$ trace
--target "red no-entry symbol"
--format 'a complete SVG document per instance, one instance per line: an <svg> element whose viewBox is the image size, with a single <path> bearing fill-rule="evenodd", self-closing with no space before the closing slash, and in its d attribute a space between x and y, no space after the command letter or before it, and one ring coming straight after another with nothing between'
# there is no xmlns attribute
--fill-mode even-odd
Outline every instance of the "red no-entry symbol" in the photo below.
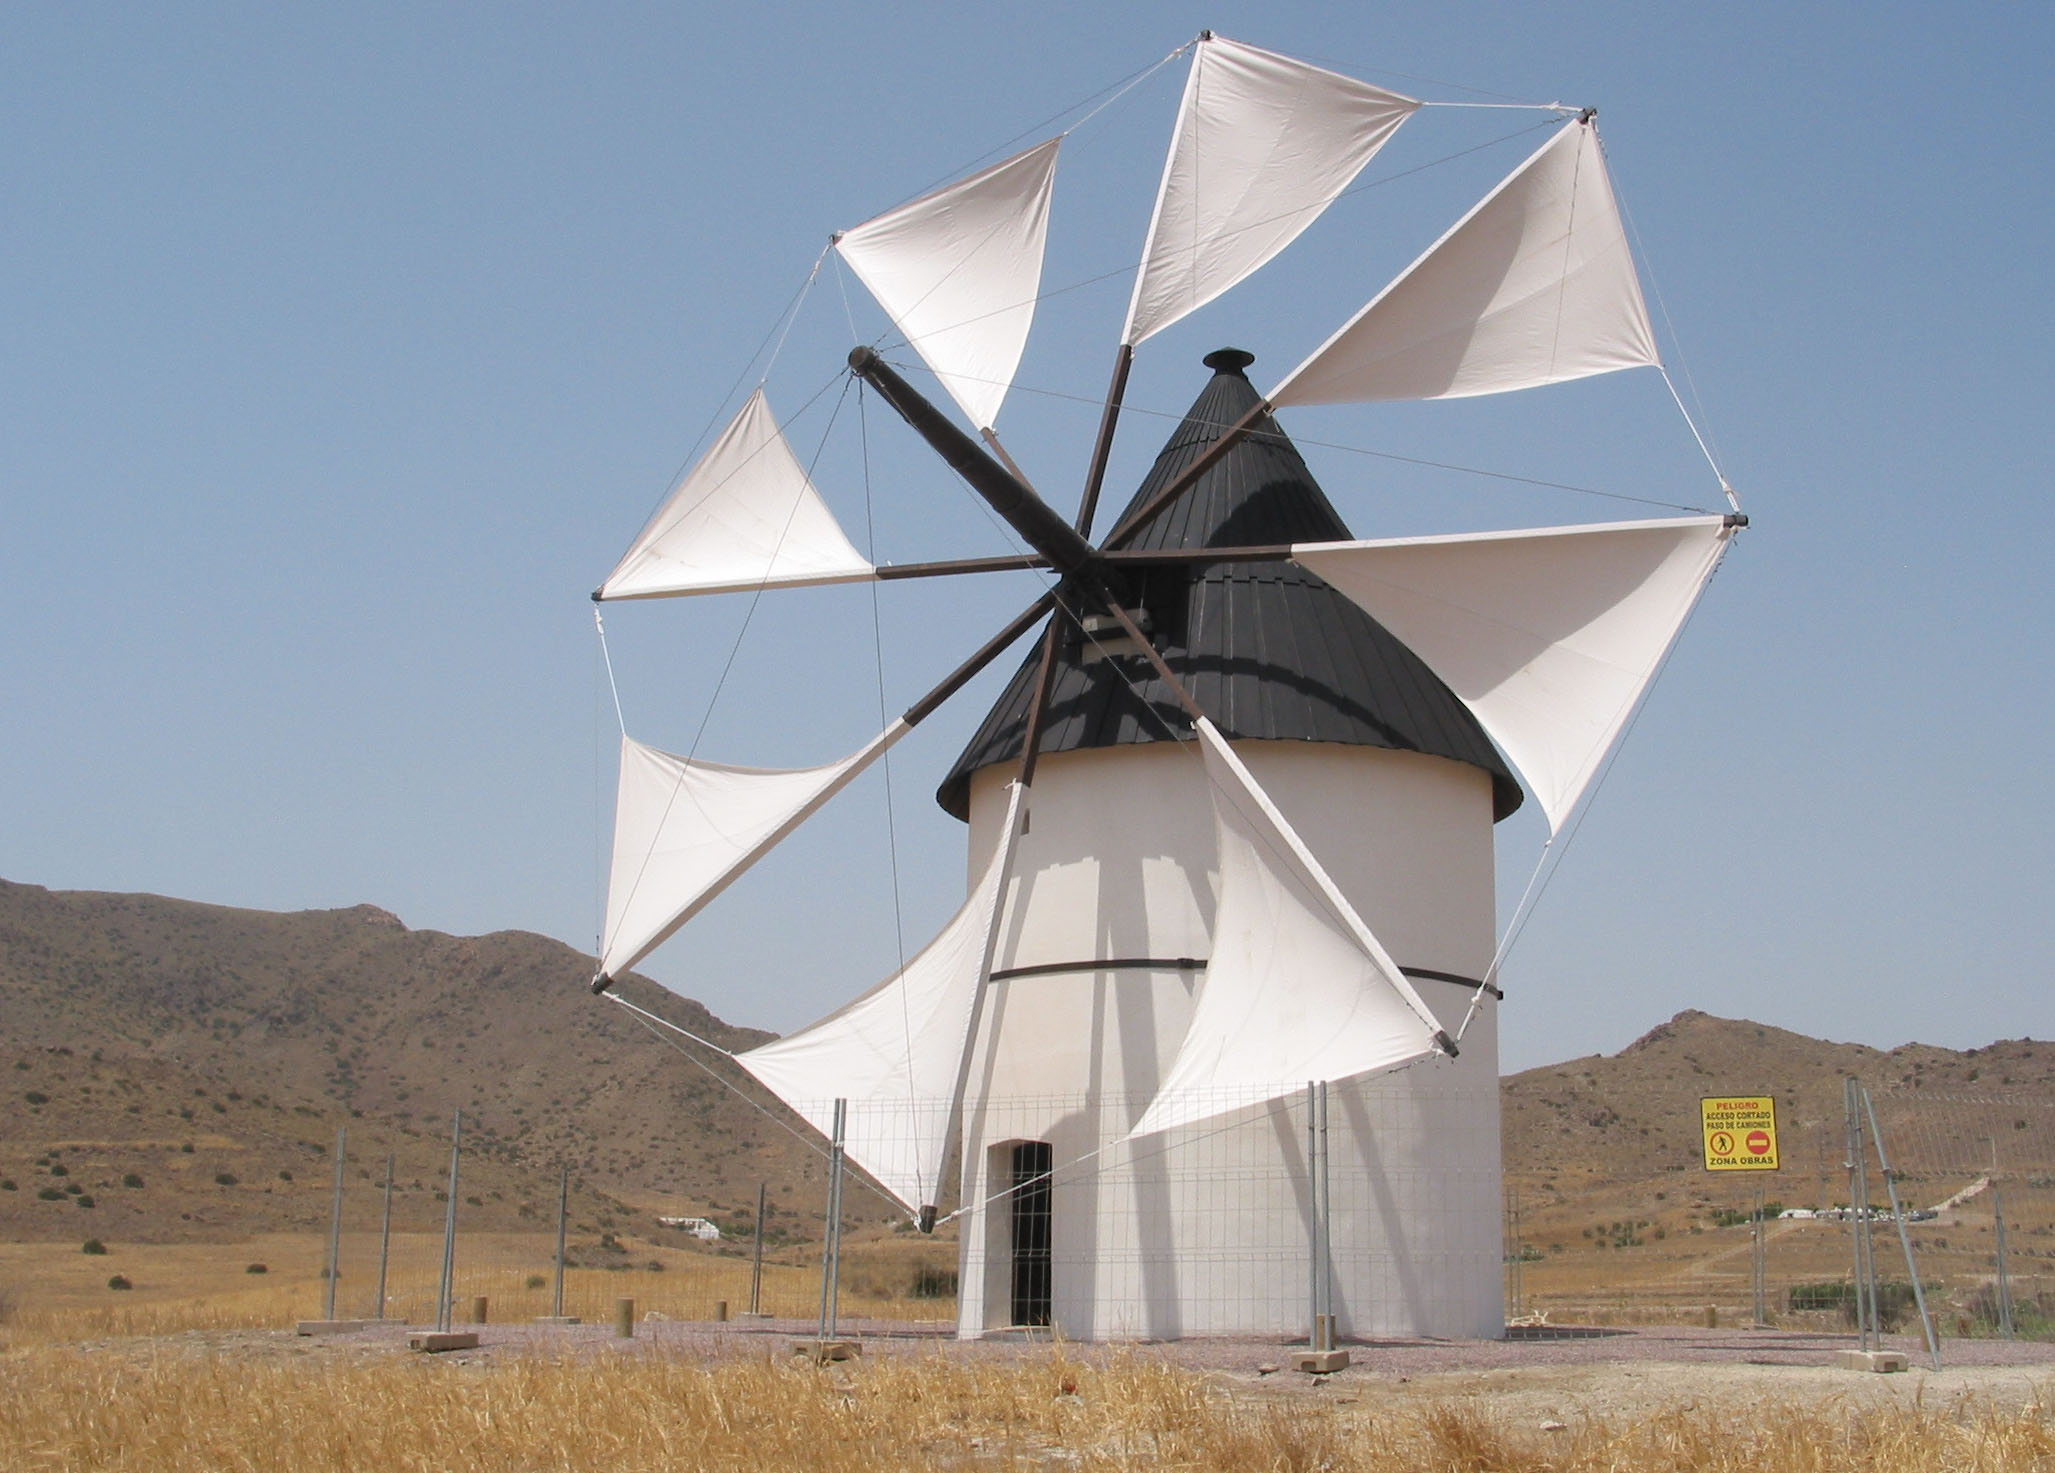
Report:
<svg viewBox="0 0 2055 1473"><path fill-rule="evenodd" d="M1749 1153L1756 1156L1766 1156L1770 1151L1772 1143L1770 1135L1766 1131L1755 1130L1748 1133L1744 1141Z"/></svg>

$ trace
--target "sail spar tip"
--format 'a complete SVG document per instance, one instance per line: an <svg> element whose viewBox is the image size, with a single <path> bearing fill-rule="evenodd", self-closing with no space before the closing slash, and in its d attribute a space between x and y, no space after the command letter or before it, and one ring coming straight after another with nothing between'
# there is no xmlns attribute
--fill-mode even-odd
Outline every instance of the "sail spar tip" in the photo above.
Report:
<svg viewBox="0 0 2055 1473"><path fill-rule="evenodd" d="M603 970L595 972L590 983L591 994L597 996L606 994L613 985L614 979Z"/></svg>

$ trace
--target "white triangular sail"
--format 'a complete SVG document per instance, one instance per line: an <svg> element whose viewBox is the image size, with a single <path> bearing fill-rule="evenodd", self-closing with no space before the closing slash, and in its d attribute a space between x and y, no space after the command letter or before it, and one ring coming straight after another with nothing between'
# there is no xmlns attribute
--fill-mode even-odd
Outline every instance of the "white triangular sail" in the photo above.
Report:
<svg viewBox="0 0 2055 1473"><path fill-rule="evenodd" d="M1021 358L1038 297L1058 137L840 234L837 249L978 430L992 428Z"/></svg>
<svg viewBox="0 0 2055 1473"><path fill-rule="evenodd" d="M1398 967L1211 723L1196 722L1215 805L1220 884L1211 957L1188 1030L1158 1092L1130 1135L1155 1133L1294 1092L1309 1081L1337 1080L1401 1066L1440 1051L1438 1023Z"/></svg>
<svg viewBox="0 0 2055 1473"><path fill-rule="evenodd" d="M1573 119L1270 394L1271 404L1288 405L1463 397L1544 385L1660 361L1593 123Z"/></svg>
<svg viewBox="0 0 2055 1473"><path fill-rule="evenodd" d="M1597 773L1710 577L1735 529L1726 517L1706 516L1630 523L1293 547L1293 558L1360 606L1421 658L1472 711L1532 788L1554 830L1559 830Z"/></svg>
<svg viewBox="0 0 2055 1473"><path fill-rule="evenodd" d="M988 976L1025 790L1014 785L1000 845L962 907L929 945L896 973L844 1007L799 1032L735 1056L761 1083L825 1134L830 1132L835 1098L848 1101L844 1138L846 1154L913 1212L935 1203L962 1063L967 1053L978 995Z"/></svg>
<svg viewBox="0 0 2055 1473"><path fill-rule="evenodd" d="M602 977L617 977L632 968L911 729L902 718L851 756L823 766L796 770L755 769L684 759L623 737L605 931L599 967Z"/></svg>
<svg viewBox="0 0 2055 1473"><path fill-rule="evenodd" d="M598 591L602 599L613 600L752 589L768 585L798 585L863 581L875 577L875 569L849 543L784 438L759 388L658 510Z"/></svg>
<svg viewBox="0 0 2055 1473"><path fill-rule="evenodd" d="M1232 288L1287 247L1331 204L1419 105L1417 101L1283 56L1210 35L1199 42L1186 85L1122 339L1132 346Z"/></svg>

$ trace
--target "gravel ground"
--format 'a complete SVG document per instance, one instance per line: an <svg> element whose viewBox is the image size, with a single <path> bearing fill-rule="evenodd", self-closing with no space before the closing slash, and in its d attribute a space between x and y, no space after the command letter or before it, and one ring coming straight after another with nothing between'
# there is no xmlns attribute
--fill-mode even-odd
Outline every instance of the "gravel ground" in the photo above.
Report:
<svg viewBox="0 0 2055 1473"><path fill-rule="evenodd" d="M1985 1340L1944 1340L1942 1371L1929 1371L1917 1340L1893 1339L1913 1364L1908 1373L1881 1375L1834 1367L1834 1353L1853 1344L1849 1337L1797 1331L1645 1327L1555 1331L1548 1337L1482 1341L1385 1341L1349 1344L1350 1368L1318 1378L1288 1370L1292 1341L1217 1337L1134 1345L1065 1345L1066 1357L1096 1361L1139 1355L1210 1375L1232 1393L1257 1398L1387 1406L1447 1402L1467 1405L1509 1424L1547 1427L1591 1417L1636 1417L1667 1409L1703 1409L1743 1416L1770 1406L1835 1400L1854 1408L1879 1404L1949 1406L1966 1400L2034 1407L2055 1403L2055 1344ZM514 1356L611 1356L660 1354L709 1358L786 1356L815 1329L808 1321L768 1321L724 1324L644 1320L632 1339L615 1339L609 1326L486 1325L478 1348L440 1354L439 1365L479 1365ZM408 1357L407 1327L388 1325L335 1335L299 1336L290 1331L199 1331L154 1339L102 1341L83 1348L95 1353L349 1360ZM938 1330L859 1320L842 1324L845 1337L861 1342L863 1358L937 1356L968 1363L1033 1362L1051 1354L1047 1340L999 1339L959 1343Z"/></svg>

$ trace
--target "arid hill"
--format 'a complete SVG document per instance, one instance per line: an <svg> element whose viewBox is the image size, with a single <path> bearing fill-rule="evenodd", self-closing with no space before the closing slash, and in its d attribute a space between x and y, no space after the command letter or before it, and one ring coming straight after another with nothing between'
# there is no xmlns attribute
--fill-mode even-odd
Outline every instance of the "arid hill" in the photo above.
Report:
<svg viewBox="0 0 2055 1473"><path fill-rule="evenodd" d="M558 1164L568 1164L580 1189L677 1212L753 1215L755 1183L801 1181L810 1156L790 1134L627 1012L590 996L591 959L540 935L510 932L469 939L411 929L376 907L278 914L140 895L62 892L0 881L0 1180L0 1238L77 1237L87 1230L137 1239L325 1224L335 1129L351 1127L351 1162L381 1178L385 1151L397 1151L402 1185L426 1197L445 1179L452 1112L465 1112L465 1194L480 1197L479 1227L553 1212ZM771 1035L734 1026L638 977L622 984L630 999L725 1047L744 1047ZM40 1198L38 1192L91 1180L92 1210ZM54 1153L67 1178L56 1183L41 1159ZM787 1194L802 1215L816 1204Z"/></svg>
<svg viewBox="0 0 2055 1473"><path fill-rule="evenodd" d="M818 1160L732 1066L718 1079L685 1049L588 993L591 959L546 937L511 932L470 939L411 929L374 906L275 915L141 895L62 892L0 881L0 1185L0 1239L194 1238L325 1225L335 1129L348 1125L353 1181L381 1174L386 1150L398 1154L402 1204L417 1225L437 1213L452 1111L465 1111L467 1226L540 1227L552 1214L558 1167L567 1163L578 1191L624 1222L666 1210L746 1222L759 1180L772 1183L773 1206L798 1233L819 1213ZM2055 1046L2023 1040L1962 1052L1911 1043L1887 1052L1685 1011L1620 1052L1525 1071L1503 1081L1506 1179L1521 1204L1520 1240L1565 1262L1589 1251L1607 1276L1627 1269L1620 1248L1683 1263L1721 1214L1749 1204L1759 1180L1702 1171L1696 1101L1704 1094L1775 1094L1785 1155L1772 1195L1789 1206L1842 1201L1842 1076L1899 1093L2055 1101ZM1960 1109L1933 1115L1956 1157L1970 1161L1991 1136L2013 1149L2043 1137L2047 1112L1998 1120ZM765 1039L637 977L622 984L629 998L728 1048ZM854 1217L883 1220L884 1207L860 1192L849 1199Z"/></svg>

